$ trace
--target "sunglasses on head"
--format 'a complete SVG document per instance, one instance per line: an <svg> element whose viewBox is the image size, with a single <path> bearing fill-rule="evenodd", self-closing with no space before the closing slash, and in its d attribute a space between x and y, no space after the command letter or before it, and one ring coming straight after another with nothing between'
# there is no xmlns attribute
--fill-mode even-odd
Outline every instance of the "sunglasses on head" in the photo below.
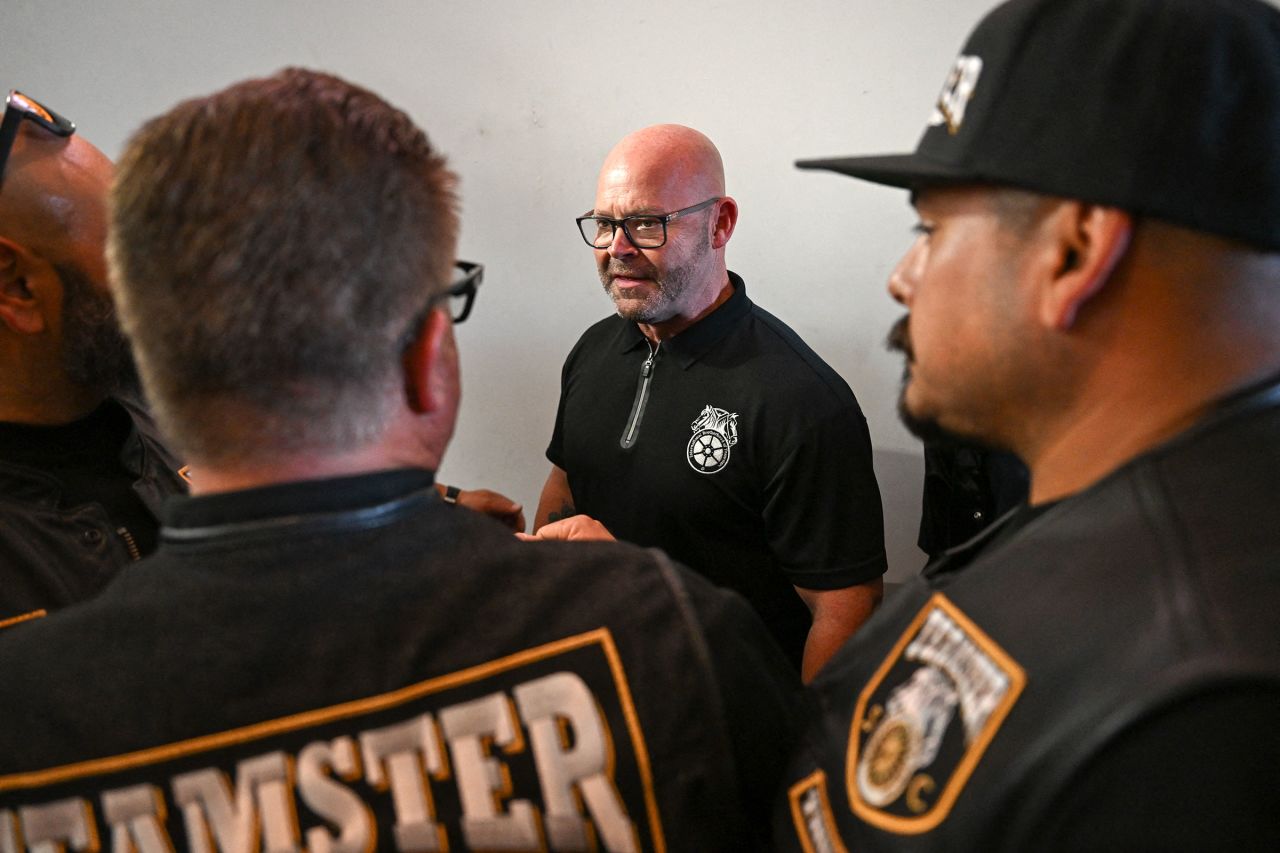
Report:
<svg viewBox="0 0 1280 853"><path fill-rule="evenodd" d="M70 137L75 131L75 123L15 90L10 90L6 103L2 121L0 121L0 183L2 183L7 162L22 121L29 120L58 137Z"/></svg>

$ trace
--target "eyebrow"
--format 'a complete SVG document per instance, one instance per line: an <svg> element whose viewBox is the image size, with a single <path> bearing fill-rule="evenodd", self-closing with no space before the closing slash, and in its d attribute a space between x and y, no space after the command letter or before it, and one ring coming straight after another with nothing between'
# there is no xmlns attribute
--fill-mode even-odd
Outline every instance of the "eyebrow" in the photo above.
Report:
<svg viewBox="0 0 1280 853"><path fill-rule="evenodd" d="M597 211L593 208L582 216L599 216L610 219L622 219L638 217L660 217L665 215L667 211L663 211L651 208L643 208L637 211L631 212L621 216L608 216Z"/></svg>

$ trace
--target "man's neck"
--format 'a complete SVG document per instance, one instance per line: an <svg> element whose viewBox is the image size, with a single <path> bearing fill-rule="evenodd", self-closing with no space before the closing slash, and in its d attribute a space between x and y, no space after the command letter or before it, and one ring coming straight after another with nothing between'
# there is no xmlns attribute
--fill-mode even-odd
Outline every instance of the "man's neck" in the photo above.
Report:
<svg viewBox="0 0 1280 853"><path fill-rule="evenodd" d="M102 393L71 385L60 388L35 389L5 382L5 387L0 388L0 422L16 423L46 426L55 426L69 424L86 416L95 410L107 398Z"/></svg>
<svg viewBox="0 0 1280 853"><path fill-rule="evenodd" d="M196 460L190 464L190 493L196 496L258 488L285 483L350 476L407 467L416 467L436 470L440 459L431 460L422 455L410 456L387 452L381 447L370 447L344 453L322 453L277 457L258 463L202 463Z"/></svg>
<svg viewBox="0 0 1280 853"><path fill-rule="evenodd" d="M89 414L106 399L106 393L72 381L66 372L60 353L52 347L27 343L5 337L0 340L0 421L32 425L55 426L71 423Z"/></svg>
<svg viewBox="0 0 1280 853"><path fill-rule="evenodd" d="M677 316L655 324L636 323L638 327L651 344L657 344L676 335L707 317L731 298L735 288L724 271L722 285L710 302L686 316Z"/></svg>
<svg viewBox="0 0 1280 853"><path fill-rule="evenodd" d="M1280 372L1280 360L1262 361L1252 369L1214 377L1205 364L1165 365L1164 381L1132 382L1114 387L1110 393L1080 396L1087 404L1060 411L1055 419L1058 425L1046 424L1041 427L1041 440L1024 457L1031 472L1030 503L1034 505L1060 499L1088 488L1128 462L1179 435L1206 416L1221 399Z"/></svg>

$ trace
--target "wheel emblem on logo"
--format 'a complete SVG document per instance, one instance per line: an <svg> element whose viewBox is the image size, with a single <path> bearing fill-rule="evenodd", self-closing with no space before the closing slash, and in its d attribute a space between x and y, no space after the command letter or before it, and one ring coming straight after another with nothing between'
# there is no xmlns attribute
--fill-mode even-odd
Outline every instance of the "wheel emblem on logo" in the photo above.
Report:
<svg viewBox="0 0 1280 853"><path fill-rule="evenodd" d="M707 405L693 423L691 427L694 433L687 447L687 460L693 469L703 474L713 474L721 470L728 464L730 457L730 448L737 443L737 414Z"/></svg>

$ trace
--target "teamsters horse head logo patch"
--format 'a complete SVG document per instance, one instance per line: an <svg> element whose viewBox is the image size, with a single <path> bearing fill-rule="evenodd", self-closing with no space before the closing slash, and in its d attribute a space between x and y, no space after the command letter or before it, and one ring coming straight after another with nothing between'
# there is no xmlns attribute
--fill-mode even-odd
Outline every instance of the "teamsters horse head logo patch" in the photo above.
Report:
<svg viewBox="0 0 1280 853"><path fill-rule="evenodd" d="M941 593L936 593L916 617L859 696L850 731L845 774L850 807L867 823L898 834L916 834L936 827L945 817L1026 684L1025 671Z"/></svg>
<svg viewBox="0 0 1280 853"><path fill-rule="evenodd" d="M709 474L717 473L727 465L730 457L730 448L737 443L737 414L707 404L691 427L694 433L687 447L687 458L692 468L700 473Z"/></svg>

